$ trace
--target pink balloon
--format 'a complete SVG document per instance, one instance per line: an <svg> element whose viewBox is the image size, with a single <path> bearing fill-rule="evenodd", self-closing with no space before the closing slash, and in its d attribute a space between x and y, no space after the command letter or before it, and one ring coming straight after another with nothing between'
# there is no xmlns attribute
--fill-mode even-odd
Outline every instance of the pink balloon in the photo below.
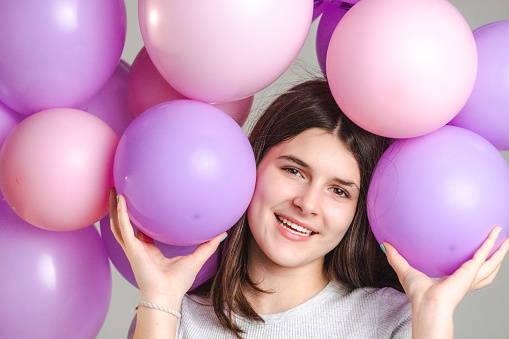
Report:
<svg viewBox="0 0 509 339"><path fill-rule="evenodd" d="M183 99L188 99L175 90L161 75L157 70L151 60L145 48L142 48L136 57L134 61L129 75L127 88L128 92L128 103L135 117L139 115L148 109L158 104L168 101ZM232 102L215 104L213 105L225 112L231 117L241 126L245 123L253 103L253 95L246 98Z"/></svg>
<svg viewBox="0 0 509 339"><path fill-rule="evenodd" d="M28 222L43 229L59 231L73 230L85 227L98 221L108 213L108 189L113 186L112 171L114 154L119 138L109 126L98 118L88 113L73 109L58 108L43 111L30 116L17 125L6 139L0 151L0 188L8 203L19 216Z"/></svg>
<svg viewBox="0 0 509 339"><path fill-rule="evenodd" d="M509 233L509 166L498 150L484 138L466 129L447 125L429 134L415 138L397 140L382 156L373 175L367 198L368 215L373 232L378 241L391 243L413 267L432 277L439 277L450 275L472 256L495 226L503 226L503 231L496 243L494 249L498 248Z"/></svg>
<svg viewBox="0 0 509 339"><path fill-rule="evenodd" d="M328 80L333 94L339 106L357 124L368 131L384 136L398 138L416 137L438 129L451 120L460 110L468 99L474 85L477 69L477 55L475 42L468 24L458 11L446 0L362 0L352 7L340 21L330 41L326 64Z"/></svg>
<svg viewBox="0 0 509 339"><path fill-rule="evenodd" d="M132 285L138 289L138 286L128 259L122 248L116 240L111 230L109 217L108 216L100 220L100 227L102 239L109 257L114 266L121 275ZM197 275L190 289L192 290L213 276L217 272L218 250L212 254L212 255L205 263ZM171 258L178 256L184 256L193 253L198 246L199 245L185 246L176 246L154 241L155 245L160 249L164 256ZM137 231L136 227L133 227L135 232Z"/></svg>
<svg viewBox="0 0 509 339"><path fill-rule="evenodd" d="M133 222L138 228L155 240L178 246L194 245L205 242L231 228L244 213L251 199L255 187L256 166L252 149L248 140L240 127L225 113L209 104L190 100L177 100L163 103L151 108L136 118L126 130L117 147L114 165L114 181L118 192L126 197L128 211Z"/></svg>
<svg viewBox="0 0 509 339"><path fill-rule="evenodd" d="M191 99L212 103L219 103L235 101L252 95L266 87L284 73L298 55L306 39L311 24L313 11L313 2L309 0L266 0L248 1L226 0L211 1L191 0L140 0L139 5L139 21L144 44L154 64L162 75L178 92Z"/></svg>
<svg viewBox="0 0 509 339"><path fill-rule="evenodd" d="M81 109L98 117L107 123L116 133L120 137L134 118L134 116L129 109L127 91L127 84L130 68L129 64L121 59L115 71L106 84L100 91L91 101L84 105Z"/></svg>
<svg viewBox="0 0 509 339"><path fill-rule="evenodd" d="M78 107L92 98L107 81L114 71L120 58L124 45L126 33L126 8L123 0L7 0L0 3L0 100L17 112L26 115L50 108L63 107Z"/></svg>
<svg viewBox="0 0 509 339"><path fill-rule="evenodd" d="M1 281L0 298L2 305L0 309L0 337L4 339L66 338L85 339L96 338L106 318L111 299L112 283L111 273L107 255L96 228L92 226L70 232L51 232L33 226L18 217L5 202L0 202L0 270Z"/></svg>

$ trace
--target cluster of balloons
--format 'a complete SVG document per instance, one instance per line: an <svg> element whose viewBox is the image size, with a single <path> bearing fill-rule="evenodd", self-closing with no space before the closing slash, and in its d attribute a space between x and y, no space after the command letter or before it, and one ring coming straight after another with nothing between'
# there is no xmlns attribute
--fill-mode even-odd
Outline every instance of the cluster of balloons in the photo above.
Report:
<svg viewBox="0 0 509 339"><path fill-rule="evenodd" d="M509 213L506 207L509 202L509 167L498 150L509 150L509 39L509 21L494 22L472 31L460 13L446 0L411 1L401 0L364 0L354 3L332 0L324 5L317 33L316 48L320 65L329 82L331 90L339 106L356 124L373 133L397 139L380 160L371 182L368 199L368 214L373 231L378 241L392 243L413 266L434 278L449 275L472 256L482 243L491 229L497 225L506 226L495 248L509 235Z"/></svg>
<svg viewBox="0 0 509 339"><path fill-rule="evenodd" d="M2 338L95 337L105 319L111 292L111 279L107 257L129 282L136 286L132 272L108 225L108 189L113 186L126 197L129 213L135 226L153 238L164 254L170 256L190 254L200 244L229 229L244 213L254 189L256 167L251 147L241 128L252 106L253 95L277 79L293 62L306 40L313 14L313 2L308 0L213 1L139 0L139 19L144 45L131 66L120 59L126 36L126 8L123 0L6 0L0 4L0 188L3 200L0 215L2 257L22 259L0 261L0 273L8 282L1 299L9 304L0 314ZM208 279L217 270L215 254L203 268L193 287ZM19 315L28 308L36 308L38 316L28 319ZM102 241L93 225L100 221Z"/></svg>

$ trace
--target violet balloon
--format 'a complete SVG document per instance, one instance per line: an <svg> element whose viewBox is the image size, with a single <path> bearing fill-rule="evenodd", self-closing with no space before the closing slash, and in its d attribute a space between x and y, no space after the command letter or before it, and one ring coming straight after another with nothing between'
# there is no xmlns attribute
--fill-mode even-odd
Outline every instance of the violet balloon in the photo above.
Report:
<svg viewBox="0 0 509 339"><path fill-rule="evenodd" d="M137 288L139 288L128 259L119 243L116 240L111 230L109 217L104 217L100 222L101 237L109 257L112 263L119 273L132 285ZM213 276L217 271L218 250L205 262L205 263L197 275L190 289L191 290L195 288ZM160 249L164 256L170 258L178 256L184 256L193 253L198 246L199 245L185 246L175 246L155 241L154 244ZM134 227L134 233L138 230Z"/></svg>
<svg viewBox="0 0 509 339"><path fill-rule="evenodd" d="M471 94L465 105L449 124L465 128L474 132L484 137L500 150L509 151L509 37L509 21L502 21L487 24L473 31L476 43L478 56L478 68L476 80Z"/></svg>
<svg viewBox="0 0 509 339"><path fill-rule="evenodd" d="M318 62L323 74L326 75L326 59L329 43L333 33L338 23L352 6L351 4L341 1L334 0L330 2L326 2L317 30L316 43L316 49Z"/></svg>
<svg viewBox="0 0 509 339"><path fill-rule="evenodd" d="M94 98L82 107L83 110L98 117L109 125L119 137L121 136L129 124L134 120L134 116L131 112L128 103L127 88L127 84L130 68L127 62L120 60L118 65L113 74L105 85Z"/></svg>
<svg viewBox="0 0 509 339"><path fill-rule="evenodd" d="M17 113L2 103L0 101L0 149L8 135L14 128L18 124L23 120L24 116Z"/></svg>
<svg viewBox="0 0 509 339"><path fill-rule="evenodd" d="M72 107L77 108L92 98L108 80L118 63L124 46L126 31L126 8L123 0L5 0L0 3L0 100L17 112L26 115L51 108L64 107Z"/></svg>
<svg viewBox="0 0 509 339"><path fill-rule="evenodd" d="M368 215L373 232L379 243L387 242L393 245L413 267L432 277L440 277L451 274L465 262L470 259L486 238L491 230L497 225L505 227L494 248L495 250L509 234L509 166L498 150L482 137L465 129L447 125L436 131L417 138L397 140L382 156L374 173L368 194Z"/></svg>
<svg viewBox="0 0 509 339"><path fill-rule="evenodd" d="M134 224L153 239L166 243L179 246L186 246L205 242L227 230L241 217L250 202L254 189L256 170L253 152L249 142L239 125L225 113L209 104L190 100L177 100L157 105L144 112L127 128L118 145L114 163L114 181L118 193L125 195L129 214Z"/></svg>
<svg viewBox="0 0 509 339"><path fill-rule="evenodd" d="M108 258L100 237L94 226L70 232L55 232L43 230L28 224L17 216L5 202L0 202L0 259L0 275L2 279L2 287L0 291L0 299L3 305L0 309L0 337L6 339L24 338L28 339L73 338L89 339L97 336L105 320L111 299L112 281Z"/></svg>

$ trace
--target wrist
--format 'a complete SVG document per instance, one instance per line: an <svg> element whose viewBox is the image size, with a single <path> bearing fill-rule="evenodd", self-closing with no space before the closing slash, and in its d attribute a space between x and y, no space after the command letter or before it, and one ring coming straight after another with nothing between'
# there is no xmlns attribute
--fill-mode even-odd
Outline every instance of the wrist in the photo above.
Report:
<svg viewBox="0 0 509 339"><path fill-rule="evenodd" d="M183 297L184 296L179 296L166 293L160 293L149 292L145 293L141 293L141 301L147 302L171 308L178 311L180 309Z"/></svg>
<svg viewBox="0 0 509 339"><path fill-rule="evenodd" d="M453 328L454 330L453 320L454 306L448 305L442 301L436 300L427 300L417 303L412 303L412 326L413 338L453 338Z"/></svg>

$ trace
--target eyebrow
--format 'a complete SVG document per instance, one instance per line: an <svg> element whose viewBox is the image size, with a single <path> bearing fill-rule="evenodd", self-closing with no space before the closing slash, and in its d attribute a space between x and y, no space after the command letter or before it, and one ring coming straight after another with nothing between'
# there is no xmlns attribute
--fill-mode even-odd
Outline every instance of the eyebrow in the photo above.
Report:
<svg viewBox="0 0 509 339"><path fill-rule="evenodd" d="M294 163L299 166L306 169L310 169L310 167L307 163L300 159L290 155L283 155L278 158L279 159L284 159ZM343 186L346 186L359 192L360 190L358 186L355 182L336 177L335 176L332 180L339 184Z"/></svg>

